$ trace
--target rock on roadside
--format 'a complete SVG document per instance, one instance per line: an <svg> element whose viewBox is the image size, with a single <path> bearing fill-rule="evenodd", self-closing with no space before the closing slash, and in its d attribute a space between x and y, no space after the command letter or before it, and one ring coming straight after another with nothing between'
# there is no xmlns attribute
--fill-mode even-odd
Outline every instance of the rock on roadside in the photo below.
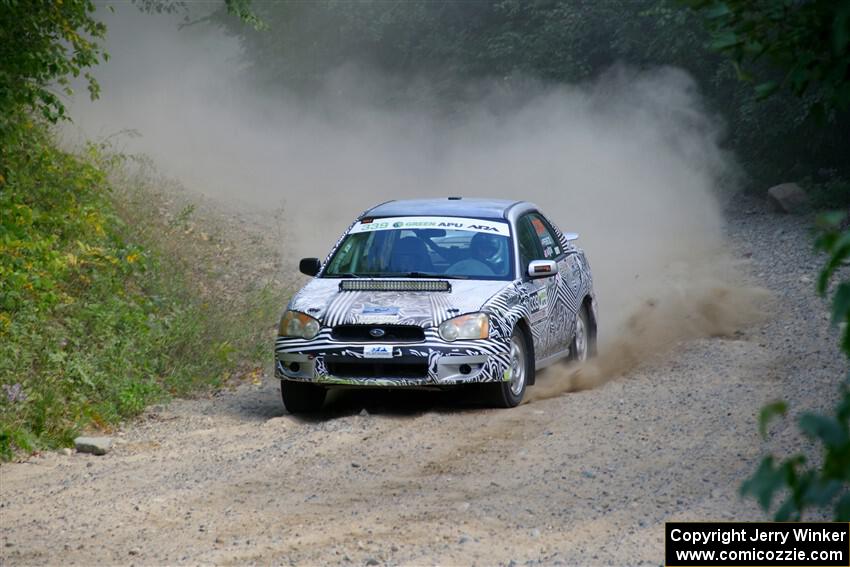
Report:
<svg viewBox="0 0 850 567"><path fill-rule="evenodd" d="M808 197L801 187L795 183L785 183L771 187L768 191L768 199L772 205L777 211L792 214L798 214L806 211L808 203Z"/></svg>
<svg viewBox="0 0 850 567"><path fill-rule="evenodd" d="M75 446L77 451L83 453L90 453L96 455L103 455L109 452L112 446L112 439L108 437L78 437L74 440Z"/></svg>

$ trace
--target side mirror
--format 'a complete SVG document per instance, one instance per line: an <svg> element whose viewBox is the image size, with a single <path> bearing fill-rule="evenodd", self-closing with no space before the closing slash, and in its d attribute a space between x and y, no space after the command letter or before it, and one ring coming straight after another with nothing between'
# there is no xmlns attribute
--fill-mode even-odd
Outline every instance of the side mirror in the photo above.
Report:
<svg viewBox="0 0 850 567"><path fill-rule="evenodd" d="M529 263L527 271L529 277L534 278L549 277L554 276L557 272L557 267L555 262L550 260L534 260Z"/></svg>
<svg viewBox="0 0 850 567"><path fill-rule="evenodd" d="M321 266L320 262L318 258L304 258L300 260L299 267L300 272L311 277L316 275L320 271Z"/></svg>

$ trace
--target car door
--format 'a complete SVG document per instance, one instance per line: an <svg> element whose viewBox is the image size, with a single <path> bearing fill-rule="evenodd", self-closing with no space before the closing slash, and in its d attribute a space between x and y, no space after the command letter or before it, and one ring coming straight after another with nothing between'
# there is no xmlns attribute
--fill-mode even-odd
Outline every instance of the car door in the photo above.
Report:
<svg viewBox="0 0 850 567"><path fill-rule="evenodd" d="M566 254L555 233L539 213L528 213L519 219L517 225L517 238L524 291L528 294L529 310L529 320L532 332L536 359L540 360L558 354L568 347L568 337L572 336L572 328L565 329L564 325L575 324L568 315L563 301L559 300L559 288L563 282L562 271L566 269L564 261ZM555 276L531 279L527 274L528 263L533 260L553 260L559 265Z"/></svg>
<svg viewBox="0 0 850 567"><path fill-rule="evenodd" d="M553 326L553 341L560 345L570 346L575 330L576 318L581 305L580 290L583 284L584 271L578 249L565 239L560 231L556 229L546 217L539 213L534 213L532 221L540 232L541 240L544 244L544 257L547 252L546 248L551 247L551 255L548 259L554 259L557 263L559 275L557 279L557 286L554 311L550 316L550 321Z"/></svg>
<svg viewBox="0 0 850 567"><path fill-rule="evenodd" d="M566 306L568 311L573 317L577 316L584 298L582 290L589 289L591 283L587 280L589 271L583 253L571 242L566 239L563 233L554 226L544 215L540 215L542 222L553 232L559 245L555 249L558 254L557 261L561 279L559 290L559 300ZM570 341L572 338L572 330L569 335Z"/></svg>

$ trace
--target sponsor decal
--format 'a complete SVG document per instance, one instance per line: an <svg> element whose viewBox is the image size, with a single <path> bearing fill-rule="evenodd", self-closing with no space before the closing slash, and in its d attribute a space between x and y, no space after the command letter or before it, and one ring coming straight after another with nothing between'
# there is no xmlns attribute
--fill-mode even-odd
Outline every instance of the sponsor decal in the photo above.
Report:
<svg viewBox="0 0 850 567"><path fill-rule="evenodd" d="M366 345L364 347L363 354L364 358L393 358L393 348L389 345Z"/></svg>
<svg viewBox="0 0 850 567"><path fill-rule="evenodd" d="M389 323L397 322L399 318L399 307L365 306L360 315L356 317L358 323L362 324Z"/></svg>
<svg viewBox="0 0 850 567"><path fill-rule="evenodd" d="M578 279L581 275L583 268L579 261L574 256L570 258L568 263L570 271L573 277L574 278Z"/></svg>
<svg viewBox="0 0 850 567"><path fill-rule="evenodd" d="M548 288L544 287L538 290L536 295L537 297L538 309L545 309L548 305Z"/></svg>
<svg viewBox="0 0 850 567"><path fill-rule="evenodd" d="M486 233L506 237L510 235L508 224L504 222L492 221L472 218L450 217L396 217L376 219L367 219L354 225L351 230L351 234L384 230L396 230L435 229L457 230Z"/></svg>
<svg viewBox="0 0 850 567"><path fill-rule="evenodd" d="M360 324L390 324L398 322L400 316L396 315L361 315L356 318L356 322Z"/></svg>
<svg viewBox="0 0 850 567"><path fill-rule="evenodd" d="M365 306L361 312L365 315L398 315L399 311L398 307L369 306L368 306Z"/></svg>
<svg viewBox="0 0 850 567"><path fill-rule="evenodd" d="M545 321L547 317L547 313L546 310L540 309L531 314L529 317L529 321L531 322L532 326L536 327Z"/></svg>
<svg viewBox="0 0 850 567"><path fill-rule="evenodd" d="M538 218L531 217L531 222L538 236L542 236L547 232L545 227L542 221Z"/></svg>

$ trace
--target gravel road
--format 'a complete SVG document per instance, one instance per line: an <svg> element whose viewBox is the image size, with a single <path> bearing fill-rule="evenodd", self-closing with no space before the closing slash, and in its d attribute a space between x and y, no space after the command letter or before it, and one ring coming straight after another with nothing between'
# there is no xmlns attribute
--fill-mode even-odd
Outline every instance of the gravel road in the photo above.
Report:
<svg viewBox="0 0 850 567"><path fill-rule="evenodd" d="M0 564L155 564L550 565L660 564L663 556L663 522L675 520L762 520L756 504L738 498L739 483L754 469L765 448L757 433L756 416L759 406L780 397L790 402L793 412L831 408L845 364L838 351L836 331L829 328L826 305L812 290L820 260L810 252L809 219L772 215L755 203L729 213L728 231L735 257L748 260L754 281L772 291L776 299L766 322L725 336L687 341L665 358L648 363L598 387L529 403L509 411L482 408L453 394L414 392L373 395L355 391L333 396L325 413L311 420L286 415L273 378L218 392L206 399L182 400L151 410L116 434L115 448L106 456L47 453L0 467ZM789 420L774 424L768 447L780 453L809 445Z"/></svg>

